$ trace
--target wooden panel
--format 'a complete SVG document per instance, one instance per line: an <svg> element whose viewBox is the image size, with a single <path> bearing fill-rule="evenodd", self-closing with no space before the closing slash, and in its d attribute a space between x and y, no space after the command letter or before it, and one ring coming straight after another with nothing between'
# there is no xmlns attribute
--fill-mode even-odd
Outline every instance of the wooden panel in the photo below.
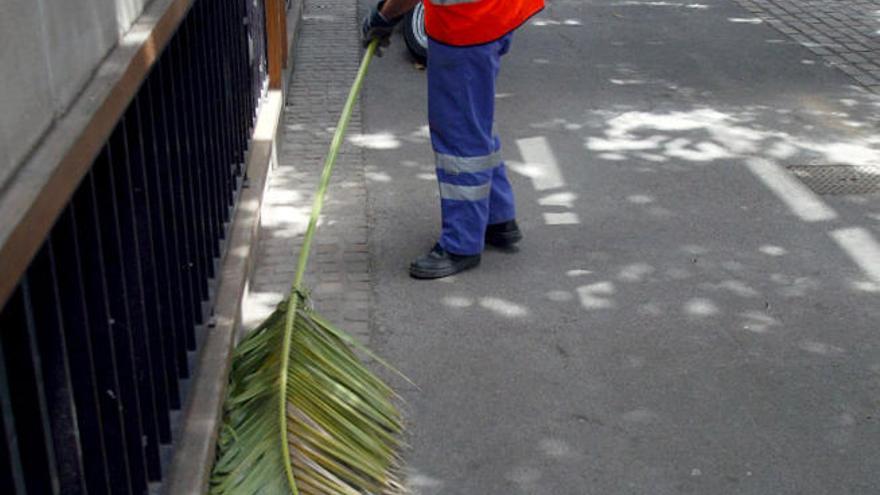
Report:
<svg viewBox="0 0 880 495"><path fill-rule="evenodd" d="M265 8L266 16L266 29L269 79L269 87L272 89L280 89L282 84L282 70L284 66L283 53L287 38L283 21L284 15L283 0L266 0Z"/></svg>

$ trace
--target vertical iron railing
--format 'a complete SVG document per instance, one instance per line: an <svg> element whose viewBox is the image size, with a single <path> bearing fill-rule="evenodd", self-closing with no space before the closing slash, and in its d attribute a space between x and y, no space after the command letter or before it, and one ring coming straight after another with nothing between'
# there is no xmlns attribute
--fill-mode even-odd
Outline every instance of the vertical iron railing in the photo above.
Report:
<svg viewBox="0 0 880 495"><path fill-rule="evenodd" d="M202 328L209 323L214 279L239 185L257 106L266 86L262 1L249 0L198 0L153 68L8 301L0 312L0 494L143 494L162 477L174 431L173 412L183 406L184 379L190 376Z"/></svg>
<svg viewBox="0 0 880 495"><path fill-rule="evenodd" d="M265 6L265 0L245 0L247 7L248 36L246 41L251 62L252 92L251 97L254 102L258 102L268 87L268 77L266 25Z"/></svg>

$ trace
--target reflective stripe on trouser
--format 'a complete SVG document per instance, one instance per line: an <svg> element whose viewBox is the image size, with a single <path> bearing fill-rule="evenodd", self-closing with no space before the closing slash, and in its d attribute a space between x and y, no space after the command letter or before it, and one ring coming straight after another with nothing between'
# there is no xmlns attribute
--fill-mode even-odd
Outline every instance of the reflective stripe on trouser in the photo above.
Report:
<svg viewBox="0 0 880 495"><path fill-rule="evenodd" d="M515 218L514 194L506 174L500 151L500 141L493 131L495 95L495 83L500 65L500 58L509 50L511 34L497 41L482 45L467 47L454 47L429 40L428 84L429 124L432 143L436 157L436 171L440 189L442 221L441 247L455 254L469 255L483 252L486 224L500 223Z"/></svg>

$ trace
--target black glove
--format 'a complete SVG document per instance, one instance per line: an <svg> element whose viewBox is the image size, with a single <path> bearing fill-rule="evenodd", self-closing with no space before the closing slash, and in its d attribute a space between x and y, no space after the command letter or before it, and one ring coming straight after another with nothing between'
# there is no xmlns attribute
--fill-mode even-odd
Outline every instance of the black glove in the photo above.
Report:
<svg viewBox="0 0 880 495"><path fill-rule="evenodd" d="M395 27L401 20L403 16L393 19L387 19L379 12L384 4L384 0L378 3L364 19L362 27L362 40L365 48L374 39L379 38L379 46L388 46L390 43L390 37Z"/></svg>

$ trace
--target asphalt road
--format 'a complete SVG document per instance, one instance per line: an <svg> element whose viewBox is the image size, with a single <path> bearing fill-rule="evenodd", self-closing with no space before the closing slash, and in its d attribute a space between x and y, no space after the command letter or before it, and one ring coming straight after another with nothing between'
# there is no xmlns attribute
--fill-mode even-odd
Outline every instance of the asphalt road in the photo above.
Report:
<svg viewBox="0 0 880 495"><path fill-rule="evenodd" d="M406 453L410 489L421 495L594 494L880 494L880 195L820 196L807 189L785 166L838 164L880 166L880 140L876 131L880 102L853 85L853 81L728 0L670 1L557 1L518 33L503 64L497 102L497 124L518 198L518 217L526 237L518 254L487 251L479 269L442 281L414 281L407 276L408 262L431 247L439 230L439 207L426 126L425 73L412 67L400 37L370 71L363 100L364 134L352 138L367 150L371 257L375 289L372 346L418 384L418 388L394 380L405 400L411 447Z"/></svg>

